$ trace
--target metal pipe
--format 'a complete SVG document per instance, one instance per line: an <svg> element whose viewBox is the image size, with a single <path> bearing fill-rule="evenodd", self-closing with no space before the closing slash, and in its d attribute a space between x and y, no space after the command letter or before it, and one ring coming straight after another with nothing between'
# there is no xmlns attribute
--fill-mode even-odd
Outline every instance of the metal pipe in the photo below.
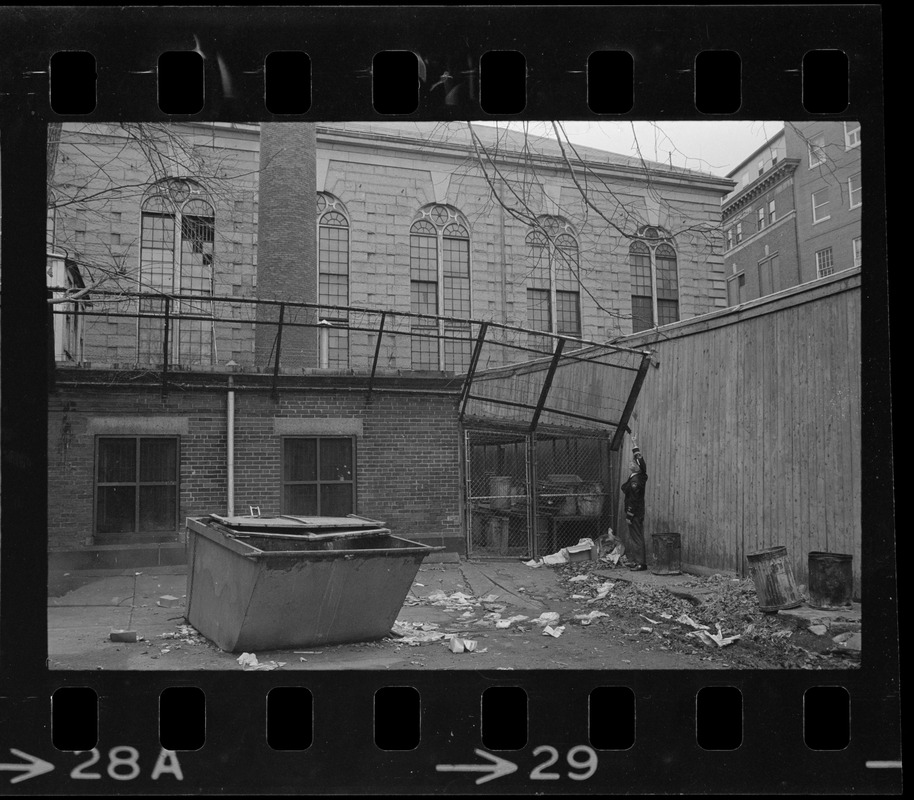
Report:
<svg viewBox="0 0 914 800"><path fill-rule="evenodd" d="M227 405L227 516L234 516L234 431L235 409L235 394L233 386L233 377L229 375L228 380Z"/></svg>

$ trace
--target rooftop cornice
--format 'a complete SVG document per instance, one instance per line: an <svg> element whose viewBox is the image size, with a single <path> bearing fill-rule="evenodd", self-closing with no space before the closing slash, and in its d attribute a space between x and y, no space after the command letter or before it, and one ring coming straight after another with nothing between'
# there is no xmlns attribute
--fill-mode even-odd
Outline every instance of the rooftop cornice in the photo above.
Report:
<svg viewBox="0 0 914 800"><path fill-rule="evenodd" d="M471 143L416 138L407 135L379 133L375 131L352 130L324 127L318 124L316 130L318 141L360 144L366 147L403 151L415 157L418 142L423 151L438 153L443 156L475 157L475 152ZM595 172L610 173L617 177L633 180L643 180L647 171L652 181L680 185L685 183L701 185L705 188L723 193L732 188L733 180L687 170L668 169L651 165L631 165L585 159L583 163L569 150L568 157L576 171L586 168ZM545 167L567 172L568 168L563 156L550 154L521 152L505 147L494 147L484 142L483 146L492 158L506 164L526 165L534 161Z"/></svg>
<svg viewBox="0 0 914 800"><path fill-rule="evenodd" d="M722 217L726 218L754 200L773 186L789 177L793 174L800 163L800 159L788 158L780 161L773 167L767 171L732 199L722 205Z"/></svg>

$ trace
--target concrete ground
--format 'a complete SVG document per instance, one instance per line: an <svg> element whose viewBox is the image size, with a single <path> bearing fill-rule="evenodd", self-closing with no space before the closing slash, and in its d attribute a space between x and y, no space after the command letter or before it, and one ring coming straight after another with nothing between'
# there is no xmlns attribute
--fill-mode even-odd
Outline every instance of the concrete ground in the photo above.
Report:
<svg viewBox="0 0 914 800"><path fill-rule="evenodd" d="M368 643L294 648L255 654L261 666L291 670L366 669L537 669L554 668L603 669L659 669L722 668L720 664L650 644L638 622L610 626L574 618L596 608L582 600L573 600L559 584L557 571L548 567L530 568L517 561L464 561L423 563L397 620L408 639L394 637ZM237 654L225 653L186 625L186 570L182 567L164 567L115 573L52 575L48 611L49 661L50 669L129 670L241 669ZM696 580L687 575L661 576L618 568L605 570L606 579L652 584L684 593L701 592ZM444 633L477 642L475 652L453 653L444 639L412 645L405 643L416 632L419 638ZM563 630L556 639L531 621L544 612L557 612ZM132 630L141 638L135 642L111 641L111 630ZM519 616L527 617L500 629L495 622ZM442 591L448 597L460 592L464 598L440 600Z"/></svg>

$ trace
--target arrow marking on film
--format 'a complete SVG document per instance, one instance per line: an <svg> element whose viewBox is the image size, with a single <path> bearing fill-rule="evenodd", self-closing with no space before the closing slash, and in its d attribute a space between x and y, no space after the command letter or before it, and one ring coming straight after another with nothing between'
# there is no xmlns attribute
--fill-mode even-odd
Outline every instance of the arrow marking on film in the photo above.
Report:
<svg viewBox="0 0 914 800"><path fill-rule="evenodd" d="M486 764L436 764L436 770L440 772L483 772L490 773L479 778L475 781L477 785L512 773L518 770L517 765L511 762L480 749L475 749L475 753L479 756L489 759L492 763Z"/></svg>
<svg viewBox="0 0 914 800"><path fill-rule="evenodd" d="M15 783L29 779L51 771L55 768L53 764L14 748L10 748L10 753L20 758L28 761L30 763L18 763L12 764L0 763L0 771L20 771L24 774L11 778L10 783Z"/></svg>

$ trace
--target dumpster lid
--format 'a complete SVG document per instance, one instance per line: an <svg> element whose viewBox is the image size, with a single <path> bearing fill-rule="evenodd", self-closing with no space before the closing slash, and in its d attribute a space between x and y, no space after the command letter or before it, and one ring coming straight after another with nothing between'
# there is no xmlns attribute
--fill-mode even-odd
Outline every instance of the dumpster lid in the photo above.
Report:
<svg viewBox="0 0 914 800"><path fill-rule="evenodd" d="M340 529L352 531L383 526L383 522L354 514L343 517L298 516L286 515L271 517L241 516L224 516L210 513L209 518L234 529L254 528L261 529L266 528L306 530L321 529Z"/></svg>

